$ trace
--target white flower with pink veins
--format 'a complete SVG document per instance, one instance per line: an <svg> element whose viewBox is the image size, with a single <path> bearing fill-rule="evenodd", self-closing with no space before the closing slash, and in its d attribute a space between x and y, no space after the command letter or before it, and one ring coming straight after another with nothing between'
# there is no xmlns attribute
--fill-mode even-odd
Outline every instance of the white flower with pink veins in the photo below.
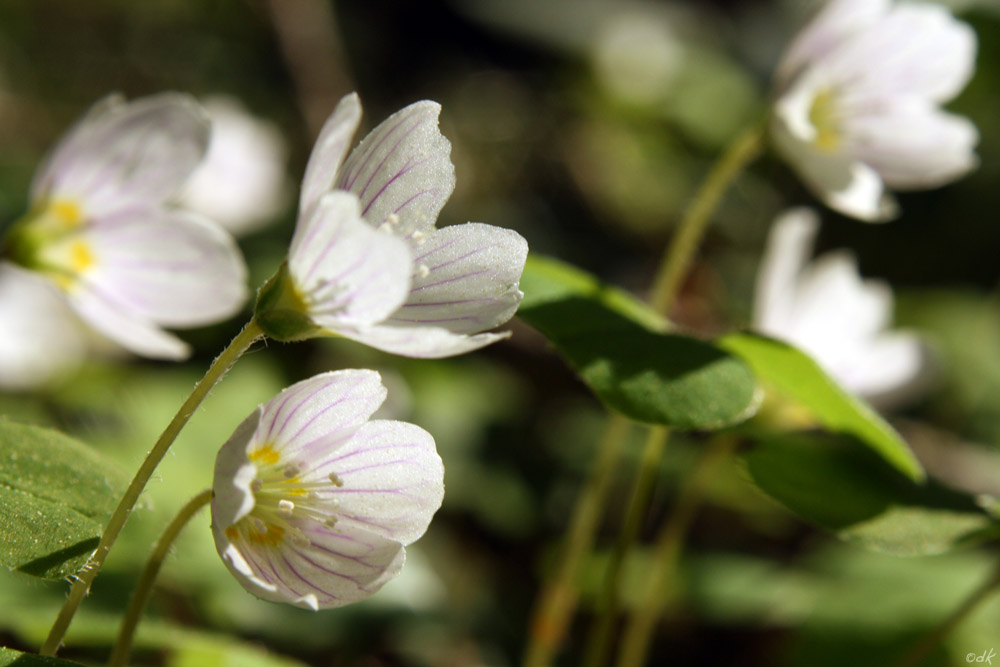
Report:
<svg viewBox="0 0 1000 667"><path fill-rule="evenodd" d="M866 221L881 221L896 216L897 204L887 189L903 190L933 188L957 179L979 164L973 149L978 141L977 129L968 119L943 111L939 106L953 99L964 87L975 69L976 33L941 6L885 0L831 0L794 40L784 56L776 77L778 96L773 112L772 133L775 144L819 198L836 211Z"/></svg>
<svg viewBox="0 0 1000 667"><path fill-rule="evenodd" d="M417 426L400 421L368 420L387 396L378 373L370 370L344 370L322 374L291 386L254 411L219 451L215 468L212 506L212 527L217 549L225 564L246 590L261 598L317 610L345 605L369 597L400 571L405 558L405 547L424 534L444 495L443 466L431 435Z"/></svg>

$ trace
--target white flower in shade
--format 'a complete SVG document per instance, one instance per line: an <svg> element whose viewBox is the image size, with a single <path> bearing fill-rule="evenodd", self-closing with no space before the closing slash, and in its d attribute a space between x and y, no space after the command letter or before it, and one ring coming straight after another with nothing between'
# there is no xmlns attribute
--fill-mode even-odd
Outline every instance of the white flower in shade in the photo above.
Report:
<svg viewBox="0 0 1000 667"><path fill-rule="evenodd" d="M432 437L423 429L405 422L368 419L387 396L377 371L345 370L322 374L293 385L254 412L219 451L215 469L212 525L216 546L225 564L247 590L259 597L313 609L336 607L367 598L398 573L405 559L405 546L422 536L443 498L443 468Z"/></svg>
<svg viewBox="0 0 1000 667"><path fill-rule="evenodd" d="M975 65L976 35L969 26L955 19L944 7L928 4L894 4L889 0L831 0L791 44L777 72L778 95L772 123L774 143L801 175L807 185L829 206L844 214L871 222L894 217L897 207L887 188L898 190L932 188L957 179L978 165L974 150L979 135L969 120L943 111L938 106L954 98L969 80Z"/></svg>
<svg viewBox="0 0 1000 667"><path fill-rule="evenodd" d="M325 333L344 336L385 351L415 357L442 357L468 352L506 337L507 333L481 333L511 319L523 296L517 287L527 254L526 240L513 231L475 222L435 229L436 217L455 187L449 141L438 131L439 104L428 101L417 102L394 114L376 128L344 159L362 112L356 93L344 97L322 130L309 161L302 186L298 221L285 268L261 291L256 310L259 325L272 337L289 340Z"/></svg>
<svg viewBox="0 0 1000 667"><path fill-rule="evenodd" d="M3 245L4 256L46 278L58 288L76 314L92 328L131 351L148 357L178 359L188 355L187 345L160 327L196 327L218 321L236 313L246 297L245 266L236 245L226 232L196 214L165 205L200 161L208 141L208 122L199 106L186 95L167 93L127 102L111 97L98 104L62 140L33 180L30 212L13 226Z"/></svg>
<svg viewBox="0 0 1000 667"><path fill-rule="evenodd" d="M757 279L753 326L760 332L791 343L810 355L841 386L883 408L913 393L926 377L927 359L923 346L915 334L890 330L893 307L893 293L885 282L861 279L854 257L845 251L833 251L809 262L819 223L816 213L807 209L793 209L778 217L770 234Z"/></svg>
<svg viewBox="0 0 1000 667"><path fill-rule="evenodd" d="M281 211L287 200L288 184L286 174L286 146L278 129L271 123L251 115L235 100L225 97L212 97L203 102L211 122L211 134L206 156L181 191L179 202L185 207L203 214L237 235L257 230L275 218Z"/></svg>

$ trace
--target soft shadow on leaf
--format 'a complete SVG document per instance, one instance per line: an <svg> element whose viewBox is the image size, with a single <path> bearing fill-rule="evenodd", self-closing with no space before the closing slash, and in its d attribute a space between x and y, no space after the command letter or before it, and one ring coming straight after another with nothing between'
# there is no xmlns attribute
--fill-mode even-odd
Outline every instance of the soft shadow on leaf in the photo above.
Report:
<svg viewBox="0 0 1000 667"><path fill-rule="evenodd" d="M73 662L56 658L24 653L7 648L0 647L0 667L80 667L80 663Z"/></svg>

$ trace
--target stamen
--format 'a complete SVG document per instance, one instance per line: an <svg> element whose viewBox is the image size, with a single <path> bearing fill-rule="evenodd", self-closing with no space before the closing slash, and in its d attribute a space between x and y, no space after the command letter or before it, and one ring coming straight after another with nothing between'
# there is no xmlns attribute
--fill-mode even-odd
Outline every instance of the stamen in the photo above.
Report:
<svg viewBox="0 0 1000 667"><path fill-rule="evenodd" d="M284 470L284 474L285 478L290 479L295 477L301 474L302 470L301 465L295 462L292 462L287 465Z"/></svg>
<svg viewBox="0 0 1000 667"><path fill-rule="evenodd" d="M278 503L278 514L285 516L291 516L291 515L295 508L294 502L286 499L281 499Z"/></svg>
<svg viewBox="0 0 1000 667"><path fill-rule="evenodd" d="M430 271L429 267L425 264L422 263L418 265L416 272L419 278L425 278L429 275Z"/></svg>
<svg viewBox="0 0 1000 667"><path fill-rule="evenodd" d="M262 489L263 485L263 481L259 476L252 481L250 486L251 490L255 495L259 493Z"/></svg>
<svg viewBox="0 0 1000 667"><path fill-rule="evenodd" d="M338 487L342 487L344 483L342 478L336 473L331 472L328 477L331 483Z"/></svg>

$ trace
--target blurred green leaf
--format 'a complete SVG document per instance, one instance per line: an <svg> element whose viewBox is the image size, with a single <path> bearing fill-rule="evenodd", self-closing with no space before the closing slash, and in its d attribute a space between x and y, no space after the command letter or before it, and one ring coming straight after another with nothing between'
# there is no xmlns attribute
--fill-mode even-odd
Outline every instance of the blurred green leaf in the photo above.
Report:
<svg viewBox="0 0 1000 667"><path fill-rule="evenodd" d="M46 657L28 653L24 653L7 648L0 648L0 667L54 667L79 666L79 663L69 661L51 657Z"/></svg>
<svg viewBox="0 0 1000 667"><path fill-rule="evenodd" d="M105 521L110 515L127 480L114 464L79 442L54 430L0 420L0 528L4 544L0 552L0 563L33 576L50 579L62 579L81 569L98 543Z"/></svg>
<svg viewBox="0 0 1000 667"><path fill-rule="evenodd" d="M1000 533L1000 523L993 521L971 496L951 490L932 481L918 484L900 474L854 437L798 433L774 437L760 443L746 456L749 472L760 488L800 516L870 549L906 556L942 553L976 538Z"/></svg>
<svg viewBox="0 0 1000 667"><path fill-rule="evenodd" d="M520 284L525 296L518 314L542 333L561 352L595 394L609 406L638 421L695 429L716 429L741 422L753 414L758 404L755 378L746 364L736 357L708 343L682 335L662 333L665 322L637 300L578 269L555 260L531 256Z"/></svg>
<svg viewBox="0 0 1000 667"><path fill-rule="evenodd" d="M842 390L808 355L783 342L754 334L739 333L729 335L719 340L721 346L743 358L766 386L783 396L791 399L810 410L821 425L831 431L854 436L911 479L918 480L925 478L923 469L911 450L894 429L863 402Z"/></svg>

